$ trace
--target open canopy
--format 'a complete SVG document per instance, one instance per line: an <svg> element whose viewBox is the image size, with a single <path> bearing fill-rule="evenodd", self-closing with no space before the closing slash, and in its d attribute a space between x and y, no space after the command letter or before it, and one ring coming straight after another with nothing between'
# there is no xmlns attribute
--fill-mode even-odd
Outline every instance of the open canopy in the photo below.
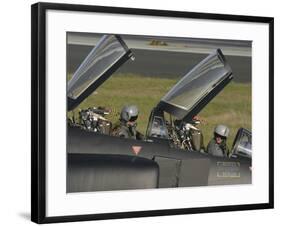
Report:
<svg viewBox="0 0 281 226"><path fill-rule="evenodd" d="M217 95L232 78L232 71L226 60L223 55L220 49L217 49L198 64L189 72L175 85L170 90L167 94L163 97L157 107L171 114L180 120L188 121L192 119L213 97Z"/></svg>
<svg viewBox="0 0 281 226"><path fill-rule="evenodd" d="M116 70L126 61L130 58L131 52L123 41L120 36L114 35L104 35L84 60L68 82L67 88L68 104L68 110L72 110L78 105L86 98L106 80Z"/></svg>

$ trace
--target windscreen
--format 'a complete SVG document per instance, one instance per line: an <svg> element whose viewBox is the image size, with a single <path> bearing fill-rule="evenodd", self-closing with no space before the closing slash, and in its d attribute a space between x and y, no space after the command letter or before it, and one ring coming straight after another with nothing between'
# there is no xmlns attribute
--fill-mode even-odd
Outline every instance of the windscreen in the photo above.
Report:
<svg viewBox="0 0 281 226"><path fill-rule="evenodd" d="M128 49L124 42L118 36L114 35L104 35L94 48L91 51L79 67L75 72L72 77L68 82L68 97L75 99L84 91L97 80L113 65L123 56L125 55Z"/></svg>
<svg viewBox="0 0 281 226"><path fill-rule="evenodd" d="M168 133L166 128L165 123L163 118L158 116L154 116L151 127L150 133L147 135L151 137L164 138L168 139Z"/></svg>
<svg viewBox="0 0 281 226"><path fill-rule="evenodd" d="M212 89L229 75L231 74L231 69L226 63L224 58L220 50L216 50L216 51L212 53L197 65L178 82L162 99L161 101L170 105L173 108L165 108L165 111L172 114L179 119L181 119L205 96L212 91ZM177 108L180 110L173 110Z"/></svg>
<svg viewBox="0 0 281 226"><path fill-rule="evenodd" d="M252 157L252 133L246 129L240 128L236 136L232 151L234 155L237 155L250 158Z"/></svg>

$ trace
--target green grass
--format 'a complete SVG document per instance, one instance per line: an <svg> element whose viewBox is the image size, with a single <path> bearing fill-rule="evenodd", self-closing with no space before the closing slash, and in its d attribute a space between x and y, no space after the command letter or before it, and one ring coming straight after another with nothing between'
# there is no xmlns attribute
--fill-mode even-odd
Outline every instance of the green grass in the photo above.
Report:
<svg viewBox="0 0 281 226"><path fill-rule="evenodd" d="M147 125L151 109L158 103L161 98L179 79L170 79L145 77L131 74L119 75L115 75L110 78L89 97L85 101L81 103L79 107L75 109L76 116L78 116L77 112L82 109L94 106L101 106L110 108L112 112L107 118L114 122L118 122L120 111L124 105L133 104L138 105L140 112L138 122L138 130L144 134L146 130ZM240 126L251 130L251 85L231 82L228 86L205 107L199 115L204 121L200 127L204 135L204 144L207 145L208 141L211 139L215 125L220 124L226 124L230 129L230 136L227 144L231 147L235 135Z"/></svg>

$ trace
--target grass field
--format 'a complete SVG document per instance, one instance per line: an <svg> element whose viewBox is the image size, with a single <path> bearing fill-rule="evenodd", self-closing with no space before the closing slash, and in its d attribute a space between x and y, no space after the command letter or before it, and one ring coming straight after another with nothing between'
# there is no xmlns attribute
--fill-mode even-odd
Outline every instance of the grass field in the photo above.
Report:
<svg viewBox="0 0 281 226"><path fill-rule="evenodd" d="M77 112L81 109L96 106L103 106L111 109L112 113L107 118L114 122L118 122L120 111L124 105L133 104L138 105L140 112L138 120L138 130L144 134L146 130L147 125L151 109L158 103L161 98L179 79L170 79L146 77L129 74L123 75L114 75L108 80L89 97L77 107L75 115L78 116ZM230 136L228 140L229 147L231 148L233 140L238 129L241 127L251 130L251 84L245 84L232 82L197 115L203 120L203 122L200 127L204 135L204 144L206 146L213 135L213 130L216 124L226 124L230 129Z"/></svg>

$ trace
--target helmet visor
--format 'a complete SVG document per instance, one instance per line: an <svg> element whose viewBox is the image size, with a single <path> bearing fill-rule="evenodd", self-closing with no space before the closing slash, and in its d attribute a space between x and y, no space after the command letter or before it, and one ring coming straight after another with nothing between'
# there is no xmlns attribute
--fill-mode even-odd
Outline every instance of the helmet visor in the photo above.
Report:
<svg viewBox="0 0 281 226"><path fill-rule="evenodd" d="M220 135L216 133L213 134L215 135L213 136L218 137L224 140L228 138L225 136Z"/></svg>
<svg viewBox="0 0 281 226"><path fill-rule="evenodd" d="M137 120L138 116L133 116L128 120L131 122L133 122Z"/></svg>

